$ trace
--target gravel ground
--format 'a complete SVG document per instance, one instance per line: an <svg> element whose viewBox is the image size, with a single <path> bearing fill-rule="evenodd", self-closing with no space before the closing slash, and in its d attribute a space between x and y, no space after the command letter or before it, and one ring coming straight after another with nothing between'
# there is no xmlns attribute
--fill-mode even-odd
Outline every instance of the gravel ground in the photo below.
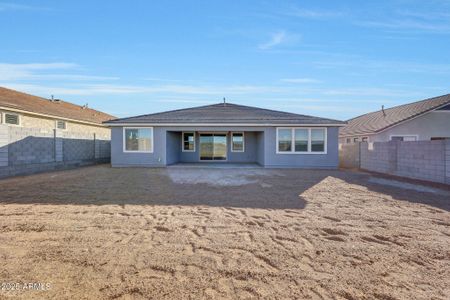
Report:
<svg viewBox="0 0 450 300"><path fill-rule="evenodd" d="M25 289L17 291L0 291L0 298L18 297L25 299L49 298L60 299L94 298L101 299L265 298L280 299L450 299L450 190L427 186L416 188L418 184L349 171L236 169L142 169L138 168L112 169L105 165L74 170L0 180L0 282L49 283L50 287L44 291Z"/></svg>

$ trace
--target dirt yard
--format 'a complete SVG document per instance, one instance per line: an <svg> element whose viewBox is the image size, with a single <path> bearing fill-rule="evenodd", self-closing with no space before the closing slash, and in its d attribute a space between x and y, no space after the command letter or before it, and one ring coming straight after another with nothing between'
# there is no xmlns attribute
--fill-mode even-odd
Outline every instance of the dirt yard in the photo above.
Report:
<svg viewBox="0 0 450 300"><path fill-rule="evenodd" d="M0 299L15 296L28 299L48 298L61 299L198 299L202 298L341 299L450 299L450 191L436 187L416 185L349 171L274 170L254 169L112 169L105 165L75 170L0 180L0 283L50 283L48 290L0 291Z"/></svg>

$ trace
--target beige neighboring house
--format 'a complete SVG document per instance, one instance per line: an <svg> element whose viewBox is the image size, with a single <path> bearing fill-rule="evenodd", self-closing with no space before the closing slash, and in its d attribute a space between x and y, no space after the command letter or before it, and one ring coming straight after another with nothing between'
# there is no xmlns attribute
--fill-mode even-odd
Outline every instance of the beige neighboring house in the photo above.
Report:
<svg viewBox="0 0 450 300"><path fill-rule="evenodd" d="M57 99L47 99L0 87L0 177L31 173L100 161L110 160L110 129L101 123L115 118L114 116L95 110L86 106L81 106Z"/></svg>
<svg viewBox="0 0 450 300"><path fill-rule="evenodd" d="M394 107L362 115L347 121L347 125L340 129L339 140L339 144L349 144L357 142L385 142L393 140L404 141L422 141L450 139L450 94L445 95Z"/></svg>
<svg viewBox="0 0 450 300"><path fill-rule="evenodd" d="M47 99L31 95L6 88L0 87L0 123L6 125L27 128L38 128L46 130L60 129L66 131L87 132L96 133L102 136L110 136L110 130L101 123L115 118L115 117L105 113L89 108L85 106L81 106L57 99Z"/></svg>

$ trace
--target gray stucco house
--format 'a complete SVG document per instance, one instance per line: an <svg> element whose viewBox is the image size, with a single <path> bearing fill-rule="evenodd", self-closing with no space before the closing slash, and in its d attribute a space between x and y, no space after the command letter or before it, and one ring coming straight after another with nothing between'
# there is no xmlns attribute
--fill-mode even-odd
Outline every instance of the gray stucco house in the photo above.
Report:
<svg viewBox="0 0 450 300"><path fill-rule="evenodd" d="M106 121L105 124L111 127L111 163L113 167L139 166L160 167L180 163L255 163L265 167L320 168L338 168L338 131L345 123L341 121L226 103L210 105Z"/></svg>
<svg viewBox="0 0 450 300"><path fill-rule="evenodd" d="M340 129L340 144L348 144L358 142L385 142L393 140L402 141L424 141L450 139L450 94L427 99L394 107L373 112L362 115L349 120L347 125Z"/></svg>

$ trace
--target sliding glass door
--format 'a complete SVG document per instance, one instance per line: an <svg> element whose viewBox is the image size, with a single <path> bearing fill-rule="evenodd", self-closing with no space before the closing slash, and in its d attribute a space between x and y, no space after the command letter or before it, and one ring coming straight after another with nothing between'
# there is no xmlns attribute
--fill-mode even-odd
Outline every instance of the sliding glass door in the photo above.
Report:
<svg viewBox="0 0 450 300"><path fill-rule="evenodd" d="M209 161L222 161L227 159L227 134L219 134L213 133L215 134L200 134L200 160Z"/></svg>

